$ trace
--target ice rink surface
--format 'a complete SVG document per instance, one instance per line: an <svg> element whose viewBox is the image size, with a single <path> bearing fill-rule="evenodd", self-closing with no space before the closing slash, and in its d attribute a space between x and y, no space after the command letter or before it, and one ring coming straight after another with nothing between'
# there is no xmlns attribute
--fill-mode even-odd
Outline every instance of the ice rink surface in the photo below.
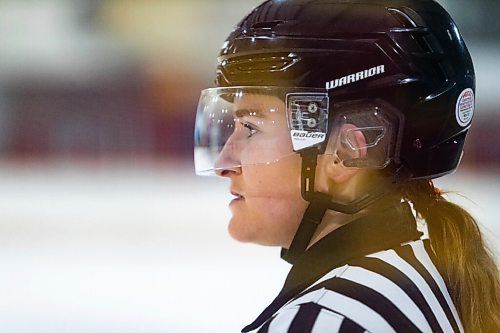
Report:
<svg viewBox="0 0 500 333"><path fill-rule="evenodd" d="M278 292L289 268L288 264L279 259L279 249L238 243L230 239L225 229L229 214L227 206L230 199L227 182L214 178L194 177L190 166L170 166L158 164L110 164L102 166L63 163L38 165L2 163L0 167L0 329L1 333L95 333L164 332L171 333L214 332L236 332L253 320ZM497 221L500 211L500 173L461 170L436 182L443 190L459 191L451 197L468 208L484 225L485 234L496 249L500 250L500 225Z"/></svg>

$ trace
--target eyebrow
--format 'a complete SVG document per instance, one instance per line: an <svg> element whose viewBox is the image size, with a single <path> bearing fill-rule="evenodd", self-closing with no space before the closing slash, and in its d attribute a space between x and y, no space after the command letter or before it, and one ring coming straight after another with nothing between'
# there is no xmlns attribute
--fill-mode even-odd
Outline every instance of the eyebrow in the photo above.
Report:
<svg viewBox="0 0 500 333"><path fill-rule="evenodd" d="M261 118L266 118L265 114L259 109L238 109L234 111L234 115L238 118L241 118L245 116L251 116Z"/></svg>

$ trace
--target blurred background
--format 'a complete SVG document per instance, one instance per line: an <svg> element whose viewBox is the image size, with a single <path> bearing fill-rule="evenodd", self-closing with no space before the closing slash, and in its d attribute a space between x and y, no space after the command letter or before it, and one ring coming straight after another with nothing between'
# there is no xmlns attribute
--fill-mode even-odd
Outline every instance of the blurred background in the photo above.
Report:
<svg viewBox="0 0 500 333"><path fill-rule="evenodd" d="M279 290L289 267L279 259L279 250L235 243L227 234L227 184L223 180L194 177L192 155L194 115L200 90L212 85L217 52L233 26L261 0L232 1L228 0L0 0L0 332L236 332L252 320ZM477 99L475 121L469 135L461 168L454 174L436 181L443 189L456 191L451 197L466 206L482 223L487 240L497 252L500 248L500 146L499 115L500 93L495 74L500 65L500 2L496 0L449 0L440 2L454 16L475 61L477 80Z"/></svg>

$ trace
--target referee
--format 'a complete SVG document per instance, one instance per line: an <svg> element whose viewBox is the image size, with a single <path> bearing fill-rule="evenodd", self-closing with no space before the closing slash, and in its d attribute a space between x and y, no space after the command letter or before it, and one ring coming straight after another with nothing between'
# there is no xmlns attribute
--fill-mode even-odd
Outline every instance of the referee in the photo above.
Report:
<svg viewBox="0 0 500 333"><path fill-rule="evenodd" d="M457 27L446 11L434 0L268 0L256 8L235 27L221 48L214 87L202 91L196 117L195 136L195 167L198 174L215 174L230 181L229 191L234 197L229 206L232 214L228 227L229 234L238 241L282 247L282 258L293 265L278 297L241 332L277 333L394 332L500 332L500 285L498 268L483 241L478 224L468 212L446 199L431 180L455 171L462 156L465 139L473 118L475 101L475 78L472 60Z"/></svg>

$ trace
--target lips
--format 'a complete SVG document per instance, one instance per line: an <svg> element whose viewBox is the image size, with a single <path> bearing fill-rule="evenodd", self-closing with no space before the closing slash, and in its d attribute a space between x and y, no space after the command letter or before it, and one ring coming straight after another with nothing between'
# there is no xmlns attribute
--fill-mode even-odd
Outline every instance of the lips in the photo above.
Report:
<svg viewBox="0 0 500 333"><path fill-rule="evenodd" d="M232 195L236 197L235 199L244 199L244 196L241 194L233 190L230 191L231 195Z"/></svg>
<svg viewBox="0 0 500 333"><path fill-rule="evenodd" d="M233 196L235 196L235 198L230 201L229 206L234 208L234 206L239 204L240 203L244 202L244 196L240 194L239 193L234 191L230 191Z"/></svg>

